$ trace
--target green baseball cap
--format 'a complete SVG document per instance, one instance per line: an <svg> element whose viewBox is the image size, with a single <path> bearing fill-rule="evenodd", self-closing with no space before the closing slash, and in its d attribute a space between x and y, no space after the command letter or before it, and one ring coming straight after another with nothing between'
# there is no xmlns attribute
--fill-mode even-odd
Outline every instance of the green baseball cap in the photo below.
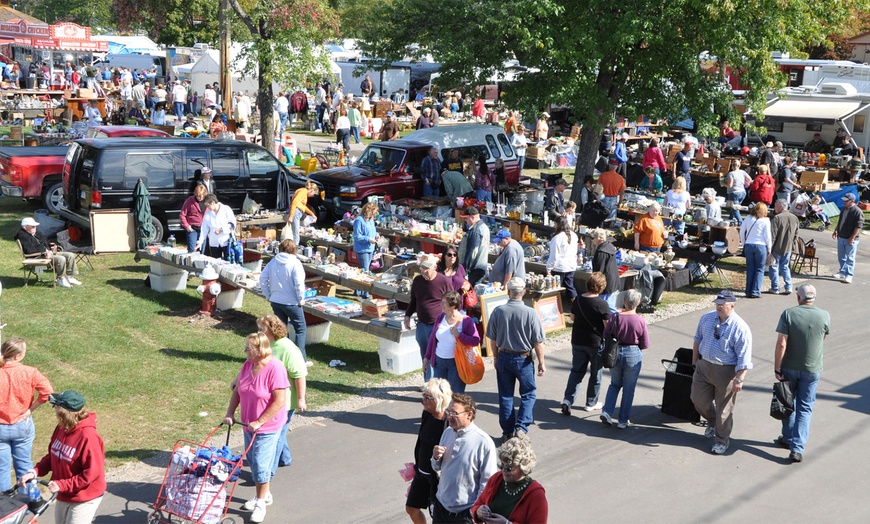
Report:
<svg viewBox="0 0 870 524"><path fill-rule="evenodd" d="M72 412L78 412L85 406L85 399L79 392L72 390L67 390L61 393L54 393L49 396L48 402L53 405L59 406Z"/></svg>

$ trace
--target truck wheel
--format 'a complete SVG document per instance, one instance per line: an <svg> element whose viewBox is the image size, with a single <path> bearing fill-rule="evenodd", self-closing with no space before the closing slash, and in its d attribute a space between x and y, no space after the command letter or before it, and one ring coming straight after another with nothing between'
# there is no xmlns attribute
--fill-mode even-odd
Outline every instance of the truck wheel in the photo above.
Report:
<svg viewBox="0 0 870 524"><path fill-rule="evenodd" d="M152 227L154 231L154 236L149 240L159 242L163 241L166 230L160 220L156 217L152 215L151 221Z"/></svg>
<svg viewBox="0 0 870 524"><path fill-rule="evenodd" d="M59 213L59 207L63 200L63 186L62 182L57 182L52 184L44 191L42 201L45 207L50 213L57 214Z"/></svg>

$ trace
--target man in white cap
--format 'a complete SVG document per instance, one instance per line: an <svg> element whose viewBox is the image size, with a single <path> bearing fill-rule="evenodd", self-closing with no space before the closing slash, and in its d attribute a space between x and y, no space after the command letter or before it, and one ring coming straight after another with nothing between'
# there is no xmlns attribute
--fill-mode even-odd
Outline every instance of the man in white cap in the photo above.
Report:
<svg viewBox="0 0 870 524"><path fill-rule="evenodd" d="M617 171L624 179L627 174L627 164L628 160L627 151L627 140L630 136L626 133L622 133L619 137L614 149L614 157L618 162Z"/></svg>
<svg viewBox="0 0 870 524"><path fill-rule="evenodd" d="M385 119L381 129L381 140L386 141L394 141L399 139L399 131L397 123L393 119L393 113L388 111L385 115Z"/></svg>
<svg viewBox="0 0 870 524"><path fill-rule="evenodd" d="M811 284L805 284L797 288L798 306L787 309L781 314L776 330L778 335L775 350L774 372L776 380L787 381L794 396L794 412L787 418L782 421L782 433L776 440L777 444L790 450L789 459L793 462L801 462L809 433L809 428L816 396L816 391L823 365L823 348L825 339L830 331L830 313L813 305L816 298L816 289Z"/></svg>
<svg viewBox="0 0 870 524"><path fill-rule="evenodd" d="M201 169L201 177L197 184L205 186L208 194L216 194L216 187L215 183L213 179L213 173L212 169L206 166Z"/></svg>
<svg viewBox="0 0 870 524"><path fill-rule="evenodd" d="M441 302L444 294L453 290L452 280L437 271L438 257L428 254L423 256L419 264L421 274L415 277L411 286L409 305L405 313L404 322L405 329L410 330L410 322L412 314L417 313L417 323L415 337L419 347L421 358L425 355L430 336L434 328L435 320L442 311ZM434 375L431 366L423 370L424 381L428 382Z"/></svg>
<svg viewBox="0 0 870 524"><path fill-rule="evenodd" d="M21 221L21 228L16 234L14 238L19 241L26 256L33 255L42 255L38 258L52 259L57 277L57 284L68 289L73 285L77 286L83 284L73 276L78 274L76 259L74 253L61 251L55 253L53 247L37 229L40 224L28 216Z"/></svg>
<svg viewBox="0 0 870 524"><path fill-rule="evenodd" d="M832 236L837 242L838 261L840 265L839 271L832 277L848 284L852 282L855 266L855 259L861 231L864 225L864 213L855 205L856 195L850 191L842 197L844 207L840 215L838 224Z"/></svg>

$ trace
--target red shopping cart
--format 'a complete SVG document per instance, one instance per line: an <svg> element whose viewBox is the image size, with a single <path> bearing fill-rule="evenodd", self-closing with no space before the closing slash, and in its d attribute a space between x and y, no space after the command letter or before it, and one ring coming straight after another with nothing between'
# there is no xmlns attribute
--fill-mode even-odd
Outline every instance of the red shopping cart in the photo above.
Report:
<svg viewBox="0 0 870 524"><path fill-rule="evenodd" d="M41 498L27 502L18 496L18 488L13 486L11 489L0 493L0 524L35 524L38 519L57 498L57 493L52 493L51 497L47 500ZM39 480L35 482L47 487L49 482Z"/></svg>
<svg viewBox="0 0 870 524"><path fill-rule="evenodd" d="M209 444L211 439L224 424L222 423L213 430L202 443L185 440L177 440L152 512L148 519L149 524L177 524L186 523L209 524L219 524L225 516L243 464L243 459L250 449L250 445L239 455L233 455L229 447L231 425L227 429L226 444L219 449Z"/></svg>

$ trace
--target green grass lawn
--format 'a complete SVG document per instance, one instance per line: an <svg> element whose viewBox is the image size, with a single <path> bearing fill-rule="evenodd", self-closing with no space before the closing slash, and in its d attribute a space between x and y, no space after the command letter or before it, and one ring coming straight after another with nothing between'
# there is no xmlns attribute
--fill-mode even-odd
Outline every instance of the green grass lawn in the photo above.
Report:
<svg viewBox="0 0 870 524"><path fill-rule="evenodd" d="M24 216L31 216L36 207L16 199L0 198L0 261L3 290L0 300L0 324L6 324L2 338L21 337L27 341L29 351L23 363L37 367L52 383L56 390L75 389L84 393L89 407L99 414L99 430L105 440L107 459L112 466L171 448L177 438L201 440L224 415L229 398L229 384L243 364L245 336L256 330L255 319L272 311L267 302L259 297L247 296L242 310L226 312L213 319L195 320L201 299L194 289L201 281L192 277L183 292L156 293L142 285L150 266L134 262L132 254L109 254L90 257L96 270L79 277L85 285L73 289L53 288L44 282L24 288L18 248L12 239ZM380 371L376 338L333 324L329 343L309 346L306 353L315 363L308 376L308 407L314 414L326 405L386 381L393 376ZM36 412L37 438L33 456L42 457L55 423L52 411L45 406ZM347 367L331 368L327 364L335 358L347 362Z"/></svg>

